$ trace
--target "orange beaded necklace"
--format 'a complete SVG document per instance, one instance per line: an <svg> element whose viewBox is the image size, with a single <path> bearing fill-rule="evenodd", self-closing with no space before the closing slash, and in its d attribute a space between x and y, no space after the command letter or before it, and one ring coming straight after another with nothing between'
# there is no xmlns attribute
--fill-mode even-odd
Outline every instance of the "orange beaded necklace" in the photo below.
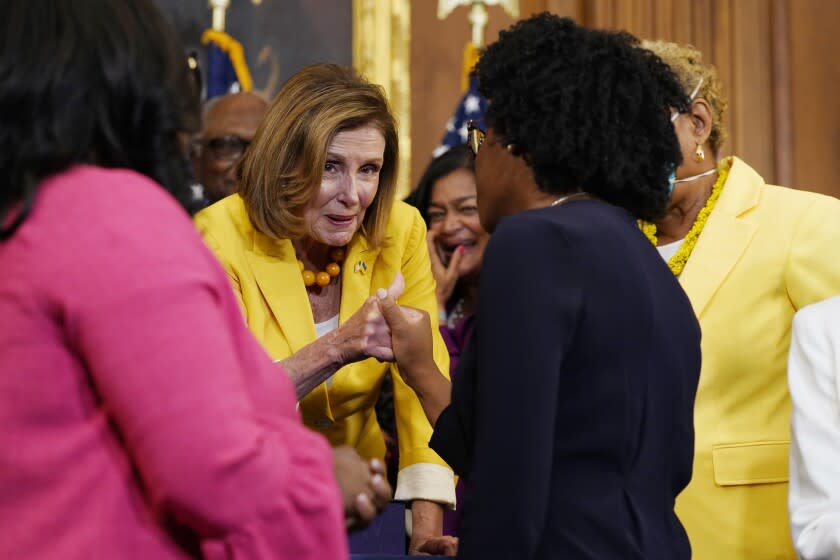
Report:
<svg viewBox="0 0 840 560"><path fill-rule="evenodd" d="M303 261L299 259L297 261L305 286L310 287L316 284L321 287L329 285L333 277L337 277L341 273L341 268L339 264L343 261L345 254L344 249L336 247L331 249L330 254L332 261L326 266L324 271L314 272L305 268Z"/></svg>

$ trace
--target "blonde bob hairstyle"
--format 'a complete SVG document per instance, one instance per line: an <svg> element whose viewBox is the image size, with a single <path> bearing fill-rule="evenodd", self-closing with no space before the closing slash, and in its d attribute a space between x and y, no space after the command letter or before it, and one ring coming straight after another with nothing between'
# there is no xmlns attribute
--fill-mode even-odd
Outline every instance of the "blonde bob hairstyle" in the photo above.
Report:
<svg viewBox="0 0 840 560"><path fill-rule="evenodd" d="M655 54L667 64L680 80L687 95L691 93L697 85L702 80L701 86L697 93L696 98L704 98L712 108L712 119L711 130L708 142L713 152L717 155L727 136L727 132L723 125L723 121L728 108L728 103L723 93L723 89L715 67L704 63L701 52L693 46L658 40L643 40L641 46Z"/></svg>
<svg viewBox="0 0 840 560"><path fill-rule="evenodd" d="M398 140L395 122L381 87L368 82L350 68L331 64L317 64L306 67L294 75L285 83L270 106L238 168L239 190L252 224L258 231L277 239L300 239L305 233L303 211L308 202L317 196L322 180L328 147L337 133L370 125L379 129L386 141L377 192L366 212L361 231L372 248L382 244L395 194L398 153Z"/></svg>

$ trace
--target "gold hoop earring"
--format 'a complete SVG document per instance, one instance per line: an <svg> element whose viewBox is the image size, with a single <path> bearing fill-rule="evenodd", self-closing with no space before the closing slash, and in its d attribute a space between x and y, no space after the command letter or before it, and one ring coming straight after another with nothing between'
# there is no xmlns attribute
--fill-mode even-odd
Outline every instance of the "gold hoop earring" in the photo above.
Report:
<svg viewBox="0 0 840 560"><path fill-rule="evenodd" d="M694 156L694 160L699 163L700 162L704 161L705 157L705 152L701 145L698 142L695 152Z"/></svg>

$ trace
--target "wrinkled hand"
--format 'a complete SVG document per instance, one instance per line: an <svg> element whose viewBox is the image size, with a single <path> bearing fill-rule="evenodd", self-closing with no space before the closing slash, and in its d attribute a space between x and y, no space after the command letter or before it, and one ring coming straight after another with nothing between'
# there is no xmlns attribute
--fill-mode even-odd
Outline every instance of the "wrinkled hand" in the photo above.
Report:
<svg viewBox="0 0 840 560"><path fill-rule="evenodd" d="M352 315L339 329L340 341L338 345L344 349L344 363L350 363L371 357L384 361L394 361L390 327L382 314L381 309L375 297L369 297L361 308ZM400 296L404 288L404 281L402 275L398 273L390 287L385 292L394 299Z"/></svg>
<svg viewBox="0 0 840 560"><path fill-rule="evenodd" d="M463 256L464 249L460 246L454 251L448 265L444 265L439 253L436 241L437 235L432 231L428 231L426 237L431 264L432 272L436 282L436 296L439 309L445 309L446 302L450 299L457 283L460 273L459 266Z"/></svg>
<svg viewBox="0 0 840 560"><path fill-rule="evenodd" d="M362 459L354 449L348 446L342 446L333 449L334 467L335 475L341 490L348 530L353 531L361 529L368 525L388 503L391 497L391 489L385 477L385 467L383 462L376 459L367 462Z"/></svg>
<svg viewBox="0 0 840 560"><path fill-rule="evenodd" d="M390 329L392 350L399 367L400 374L408 385L416 390L421 381L421 377L428 372L437 372L437 367L434 363L433 356L432 328L428 312L398 305L386 290L380 289L377 294L378 302L382 313Z"/></svg>
<svg viewBox="0 0 840 560"><path fill-rule="evenodd" d="M457 556L458 546L459 542L457 537L449 536L440 536L425 539L421 537L415 547L410 545L409 550L409 554L416 555L434 555Z"/></svg>

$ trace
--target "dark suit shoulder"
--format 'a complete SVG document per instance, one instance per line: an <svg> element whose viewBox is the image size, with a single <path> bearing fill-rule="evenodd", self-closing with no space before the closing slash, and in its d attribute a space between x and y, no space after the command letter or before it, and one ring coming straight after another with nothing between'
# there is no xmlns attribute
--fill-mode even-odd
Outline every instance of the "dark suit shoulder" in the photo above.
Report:
<svg viewBox="0 0 840 560"><path fill-rule="evenodd" d="M560 206L529 210L507 217L500 222L490 239L487 249L491 254L491 262L493 252L528 252L535 256L542 254L547 259L574 259L576 255L583 259L582 266L586 267L614 253L639 252L649 252L648 257L661 260L639 230L633 217L624 209L596 200L579 200ZM592 251L596 251L602 258L591 260Z"/></svg>

